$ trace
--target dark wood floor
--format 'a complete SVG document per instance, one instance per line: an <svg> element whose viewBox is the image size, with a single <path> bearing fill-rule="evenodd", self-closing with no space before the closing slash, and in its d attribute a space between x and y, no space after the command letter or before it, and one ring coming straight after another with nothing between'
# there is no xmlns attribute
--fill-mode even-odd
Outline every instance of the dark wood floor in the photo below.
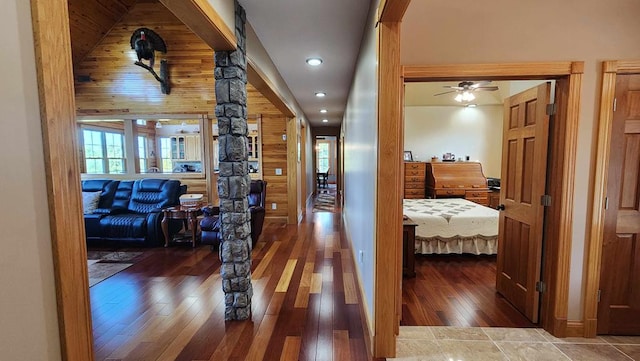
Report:
<svg viewBox="0 0 640 361"><path fill-rule="evenodd" d="M164 248L146 249L142 261L90 288L96 360L368 360L365 344L353 262L348 244L342 234L340 213L313 213L309 209L305 222L297 226L267 223L260 241L253 251L252 277L254 290L251 322L225 322L223 297L217 253L212 253L208 246L201 246L193 250L187 244Z"/></svg>
<svg viewBox="0 0 640 361"><path fill-rule="evenodd" d="M496 267L496 256L456 255L416 255L416 278L403 278L403 291L402 320L401 325L412 326L509 327L536 327L528 320L495 291Z"/></svg>

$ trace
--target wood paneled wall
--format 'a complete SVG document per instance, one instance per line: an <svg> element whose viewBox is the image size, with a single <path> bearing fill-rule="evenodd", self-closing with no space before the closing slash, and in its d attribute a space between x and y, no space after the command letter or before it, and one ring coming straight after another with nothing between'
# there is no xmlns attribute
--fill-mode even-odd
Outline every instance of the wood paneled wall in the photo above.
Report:
<svg viewBox="0 0 640 361"><path fill-rule="evenodd" d="M77 56L83 60L74 62L74 68L77 116L98 115L126 116L162 114L166 116L173 114L206 114L212 118L215 107L215 88L213 50L160 3L152 1L139 1L118 19L107 34L94 39L98 45L82 47L89 40L77 41L78 49L73 52L81 54L85 48L91 48L86 56ZM251 84L247 84L247 110L250 117L263 117L262 128L262 165L263 179L268 182L267 197L267 217L286 217L288 207L287 166L287 143L281 136L286 133L286 116ZM155 69L158 73L160 59L167 59L169 66L171 93L167 95L161 93L159 84L149 72L133 64L137 59L135 52L130 46L130 35L139 27L147 27L158 33L164 40L167 46L167 54L157 53ZM215 180L197 179L183 179L183 183L188 184L188 193L203 193L208 202L214 204L218 203ZM88 16L92 18L97 15L84 13L99 10L99 5L76 4L74 13L70 14L70 22L78 24L75 32L82 32L82 20L76 18ZM113 7L123 8L129 0L119 0ZM78 82L79 76L88 76L91 80L87 82ZM275 168L282 168L282 175L275 176ZM270 209L272 202L277 204L277 210ZM211 184L211 196L207 190L207 183ZM76 38L80 39L82 34L76 34Z"/></svg>
<svg viewBox="0 0 640 361"><path fill-rule="evenodd" d="M141 113L145 114L164 113L205 113L212 112L215 106L213 68L214 70L213 51L161 4L157 3L139 3L132 7L92 51L79 63L74 66L76 101L78 115ZM137 59L135 52L130 45L130 37L133 31L141 27L146 27L158 33L164 40L167 46L167 54L156 52L155 71L159 72L160 59L167 59L172 89L169 95L161 93L160 84L148 71L133 64ZM79 76L88 76L91 80L87 82L78 82Z"/></svg>
<svg viewBox="0 0 640 361"><path fill-rule="evenodd" d="M274 116L263 116L261 125L262 135L262 154L263 180L267 181L266 217L281 217L286 220L288 213L288 197L287 140L282 137L287 134L287 118L283 116L278 117ZM276 175L276 169L282 169L282 175ZM277 204L277 209L271 209L272 202Z"/></svg>
<svg viewBox="0 0 640 361"><path fill-rule="evenodd" d="M101 42L93 46L84 45L88 40L77 40L73 45L75 54L80 54L88 47L93 49L81 61L74 56L74 67L77 115L112 114L110 115L172 113L179 114L192 113L213 114L215 106L215 96L213 50L207 45L160 3L138 3L113 26L112 30L102 37L93 40ZM169 67L171 94L167 95L161 93L159 84L147 70L133 64L137 59L135 52L130 46L130 36L138 27L146 27L155 31L164 39L167 46L167 54L156 52L156 60L155 71L159 72L159 59L167 59ZM249 114L282 115L280 111L252 85L247 84ZM70 19L81 29L81 22L78 18L96 16L87 12L94 10L89 8L77 11ZM78 82L80 76L88 76L91 80L87 82ZM80 30L76 30L74 37L80 39L82 34Z"/></svg>

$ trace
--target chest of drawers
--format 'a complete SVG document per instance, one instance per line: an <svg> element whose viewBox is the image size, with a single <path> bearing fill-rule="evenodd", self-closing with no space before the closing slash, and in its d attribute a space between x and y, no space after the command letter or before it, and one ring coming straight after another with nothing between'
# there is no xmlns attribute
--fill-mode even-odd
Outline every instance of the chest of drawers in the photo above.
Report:
<svg viewBox="0 0 640 361"><path fill-rule="evenodd" d="M426 163L422 162L404 162L404 199L420 199L425 198L425 179Z"/></svg>

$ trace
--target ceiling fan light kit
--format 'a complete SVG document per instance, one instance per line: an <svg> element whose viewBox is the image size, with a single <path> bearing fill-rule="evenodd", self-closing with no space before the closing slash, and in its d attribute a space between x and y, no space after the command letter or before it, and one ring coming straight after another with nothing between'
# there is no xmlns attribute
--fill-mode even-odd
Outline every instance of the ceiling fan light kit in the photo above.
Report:
<svg viewBox="0 0 640 361"><path fill-rule="evenodd" d="M453 90L440 93L434 94L434 96L444 95L445 94L456 93L454 100L461 103L468 103L476 99L476 98L473 92L478 91L493 91L498 90L498 86L484 86L492 82L490 81L482 81L478 82L468 81L462 81L456 86L445 85L444 88L448 88Z"/></svg>

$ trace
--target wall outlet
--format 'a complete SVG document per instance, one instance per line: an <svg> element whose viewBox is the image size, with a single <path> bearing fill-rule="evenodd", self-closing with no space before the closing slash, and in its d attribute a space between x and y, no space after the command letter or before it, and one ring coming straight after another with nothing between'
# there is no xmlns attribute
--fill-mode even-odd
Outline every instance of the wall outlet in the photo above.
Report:
<svg viewBox="0 0 640 361"><path fill-rule="evenodd" d="M276 168L275 170L275 174L278 175L282 175L282 169L280 168Z"/></svg>
<svg viewBox="0 0 640 361"><path fill-rule="evenodd" d="M283 134L282 136L282 140L285 141L286 141L287 137L286 134Z"/></svg>
<svg viewBox="0 0 640 361"><path fill-rule="evenodd" d="M364 250L359 250L358 257L358 261L360 265L361 263L361 266L364 262Z"/></svg>
<svg viewBox="0 0 640 361"><path fill-rule="evenodd" d="M272 203L271 205L271 209L273 210L277 209L277 203Z"/></svg>

